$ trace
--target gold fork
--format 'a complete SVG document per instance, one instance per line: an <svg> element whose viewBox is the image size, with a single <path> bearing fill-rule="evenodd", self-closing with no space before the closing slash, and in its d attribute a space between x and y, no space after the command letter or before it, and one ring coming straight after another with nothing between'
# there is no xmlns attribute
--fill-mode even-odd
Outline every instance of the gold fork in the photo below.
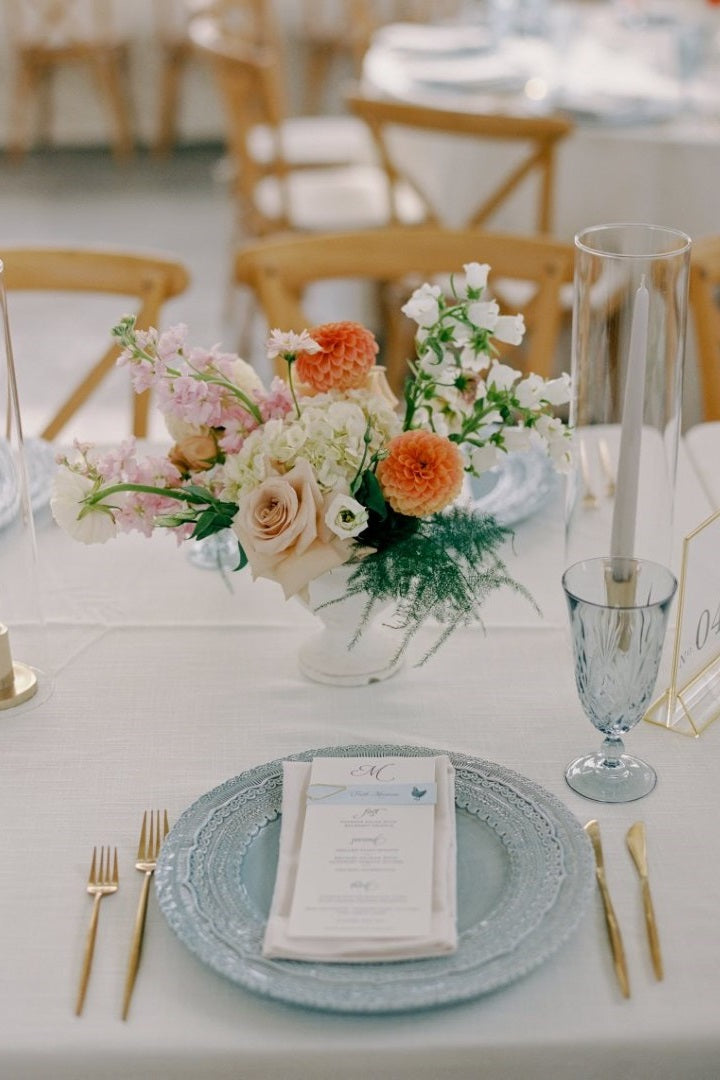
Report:
<svg viewBox="0 0 720 1080"><path fill-rule="evenodd" d="M135 868L145 875L140 896L133 933L123 1001L122 1020L127 1019L132 994L138 970L143 940L149 894L150 881L155 870L162 842L169 830L167 811L163 811L163 829L161 837L160 811L144 812Z"/></svg>
<svg viewBox="0 0 720 1080"><path fill-rule="evenodd" d="M101 847L99 865L97 861L97 848L93 849L92 861L86 890L94 898L90 924L87 936L82 970L75 1011L77 1016L81 1015L84 1003L93 957L99 913L100 902L103 896L112 894L118 890L119 884L117 854L117 848L113 848L112 865L111 870L111 848Z"/></svg>

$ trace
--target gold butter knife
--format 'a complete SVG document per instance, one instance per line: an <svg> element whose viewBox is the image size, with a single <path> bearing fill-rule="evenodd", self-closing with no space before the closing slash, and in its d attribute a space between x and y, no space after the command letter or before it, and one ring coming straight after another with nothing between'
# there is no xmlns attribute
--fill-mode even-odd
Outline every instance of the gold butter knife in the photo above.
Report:
<svg viewBox="0 0 720 1080"><path fill-rule="evenodd" d="M626 961L620 929L611 900L606 880L599 825L596 820L591 820L585 824L584 828L591 840L593 845L596 867L596 876L603 903L607 928L612 952L615 971L624 998L630 998L630 988Z"/></svg>
<svg viewBox="0 0 720 1080"><path fill-rule="evenodd" d="M641 882L644 912L653 968L657 980L662 980L664 975L662 958L656 920L649 885L645 826L643 822L635 822L628 831L626 838L628 848L638 871Z"/></svg>

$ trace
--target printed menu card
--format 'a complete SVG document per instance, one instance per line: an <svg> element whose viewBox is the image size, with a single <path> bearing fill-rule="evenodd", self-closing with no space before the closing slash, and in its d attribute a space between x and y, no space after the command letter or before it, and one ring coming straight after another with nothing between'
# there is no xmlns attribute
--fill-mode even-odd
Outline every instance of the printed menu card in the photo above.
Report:
<svg viewBox="0 0 720 1080"><path fill-rule="evenodd" d="M451 953L456 947L456 853L453 768L445 755L434 757L388 757L316 758L311 762L284 762L281 837L275 889L263 949L265 955L331 961L410 958Z"/></svg>
<svg viewBox="0 0 720 1080"><path fill-rule="evenodd" d="M325 758L312 761L299 863L289 923L290 934L306 936L418 936L429 932L431 912L435 789L435 760L428 758L369 761L363 758Z"/></svg>

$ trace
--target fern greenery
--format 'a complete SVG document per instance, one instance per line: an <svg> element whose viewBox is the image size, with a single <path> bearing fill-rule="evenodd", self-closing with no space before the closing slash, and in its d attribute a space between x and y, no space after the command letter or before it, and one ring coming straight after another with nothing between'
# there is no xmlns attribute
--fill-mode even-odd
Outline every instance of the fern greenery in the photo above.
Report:
<svg viewBox="0 0 720 1080"><path fill-rule="evenodd" d="M412 521L413 528L397 529L392 543L382 547L358 561L348 583L347 595L366 593L368 600L354 641L360 636L377 606L391 602L397 607L395 626L403 632L396 659L404 653L420 627L430 618L441 625L438 637L418 663L425 663L458 627L482 620L481 609L490 592L505 586L522 595L537 608L528 591L511 577L498 554L498 548L512 532L489 516L481 516L467 508L455 507L445 512Z"/></svg>

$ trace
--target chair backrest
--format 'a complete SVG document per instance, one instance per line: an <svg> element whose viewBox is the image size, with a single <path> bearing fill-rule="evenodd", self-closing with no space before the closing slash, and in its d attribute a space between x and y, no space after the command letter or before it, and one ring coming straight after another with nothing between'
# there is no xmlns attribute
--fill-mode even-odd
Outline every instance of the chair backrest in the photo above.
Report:
<svg viewBox="0 0 720 1080"><path fill-rule="evenodd" d="M562 117L534 117L504 114L483 114L435 108L381 99L353 90L347 97L349 108L369 125L392 190L400 179L412 186L426 203L428 220L438 222L438 215L427 192L393 146L393 136L401 130L422 132L429 136L443 134L487 142L488 155L501 144L514 143L522 155L489 191L485 191L479 205L463 225L485 227L496 212L507 203L525 181L536 177L539 184L534 229L543 234L552 232L556 148L559 142L570 134L574 125Z"/></svg>
<svg viewBox="0 0 720 1080"><path fill-rule="evenodd" d="M400 282L415 274L419 284L437 274L458 272L463 264L474 261L490 263L492 278L510 277L531 282L536 287L523 312L530 333L524 355L514 348L512 364L548 377L552 373L562 314L560 287L573 279L574 247L549 238L517 236L473 230L452 230L434 226L413 228L393 227L349 233L301 235L266 239L240 249L235 257L235 281L253 288L270 326L298 332L310 324L302 303L304 290L313 283L335 279L360 279L382 284Z"/></svg>
<svg viewBox="0 0 720 1080"><path fill-rule="evenodd" d="M704 420L720 420L720 235L702 239L694 243L691 255L690 288L690 305L694 323L698 353L698 363L702 388Z"/></svg>
<svg viewBox="0 0 720 1080"><path fill-rule="evenodd" d="M461 8L461 0L347 0L354 55L358 72L364 55L371 43L373 35L384 25L399 22L413 22L426 23L456 15Z"/></svg>
<svg viewBox="0 0 720 1080"><path fill-rule="evenodd" d="M275 175L281 182L288 175L289 168L283 154L280 126L286 117L286 105L281 58L275 47L255 45L227 34L219 20L212 18L199 18L191 21L189 31L192 42L211 62L225 110L227 143L234 166L235 194L242 213L244 229L253 236L290 227L287 203L282 206L280 218L267 219L257 206L254 196L256 185L264 176ZM249 152L249 138L251 131L260 125L265 126L272 136L272 151L263 162ZM285 185L280 183L281 197L285 198Z"/></svg>
<svg viewBox="0 0 720 1080"><path fill-rule="evenodd" d="M300 8L298 21L301 40L318 40L327 43L328 48L343 49L352 55L357 76L359 75L363 57L370 45L374 33L386 24L400 22L427 22L455 15L461 8L461 0L299 0Z"/></svg>
<svg viewBox="0 0 720 1080"><path fill-rule="evenodd" d="M187 17L190 23L197 19L207 19L215 23L228 40L244 41L252 44L278 47L282 40L279 24L271 0L184 0Z"/></svg>
<svg viewBox="0 0 720 1080"><path fill-rule="evenodd" d="M182 264L170 259L113 251L63 249L15 248L0 250L0 257L4 264L4 279L7 290L118 295L137 299L136 324L141 330L158 325L161 308L165 301L184 292L189 282L189 275ZM119 352L118 345L112 344L86 374L53 415L41 433L44 439L54 439L67 423L113 369ZM147 392L132 397L132 414L133 434L141 437L147 434L149 396Z"/></svg>
<svg viewBox="0 0 720 1080"><path fill-rule="evenodd" d="M67 46L81 42L101 40L108 37L112 28L112 0L7 0L7 23L10 40L19 44L30 44L53 48Z"/></svg>

